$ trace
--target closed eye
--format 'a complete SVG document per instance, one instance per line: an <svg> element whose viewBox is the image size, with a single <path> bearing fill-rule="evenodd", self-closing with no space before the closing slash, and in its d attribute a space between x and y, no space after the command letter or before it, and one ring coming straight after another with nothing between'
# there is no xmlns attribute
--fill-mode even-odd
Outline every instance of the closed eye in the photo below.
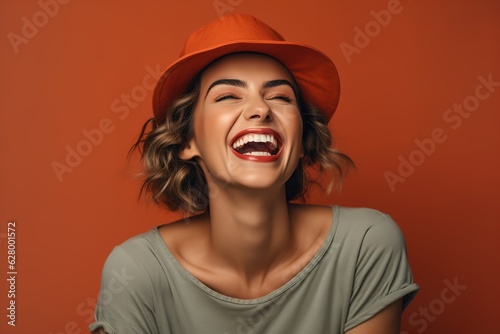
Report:
<svg viewBox="0 0 500 334"><path fill-rule="evenodd" d="M271 100L275 99L282 100L289 103L293 102L293 98L291 96L284 94L280 94L269 97L268 99Z"/></svg>
<svg viewBox="0 0 500 334"><path fill-rule="evenodd" d="M214 100L216 102L218 102L229 99L239 99L238 97L232 94L226 94L215 97Z"/></svg>

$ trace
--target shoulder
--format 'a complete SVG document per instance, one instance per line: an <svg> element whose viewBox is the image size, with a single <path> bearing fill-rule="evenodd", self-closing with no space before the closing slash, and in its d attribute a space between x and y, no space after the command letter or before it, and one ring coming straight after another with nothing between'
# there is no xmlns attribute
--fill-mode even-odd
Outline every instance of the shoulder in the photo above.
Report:
<svg viewBox="0 0 500 334"><path fill-rule="evenodd" d="M405 240L403 234L398 226L390 216L386 214L376 210L364 208L339 208L338 226L336 236L337 240L348 253L349 261L356 264L356 274L361 281L364 281L363 277L373 276L379 271L402 275L402 281L410 281L411 272L407 261L406 246Z"/></svg>
<svg viewBox="0 0 500 334"><path fill-rule="evenodd" d="M155 333L155 311L158 306L158 291L168 291L164 284L168 283L164 278L158 258L158 249L154 244L155 236L153 230L131 238L114 248L108 256L102 271L100 291L95 313L96 322L89 325L91 330L103 328L110 333L124 333L131 331L143 333Z"/></svg>
<svg viewBox="0 0 500 334"><path fill-rule="evenodd" d="M142 262L142 260L146 258L151 256L155 251L155 230L151 230L132 237L118 245L114 247L108 257L107 262L114 260L117 261Z"/></svg>
<svg viewBox="0 0 500 334"><path fill-rule="evenodd" d="M333 207L331 206L320 205L306 204L289 204L289 210L291 219L293 223L310 225L313 224L325 224L330 225L332 218Z"/></svg>
<svg viewBox="0 0 500 334"><path fill-rule="evenodd" d="M389 215L380 211L371 208L357 207L347 207L337 206L340 215L340 219L351 224L356 224L357 227L361 227L368 228L373 225L382 224L387 224L391 220Z"/></svg>
<svg viewBox="0 0 500 334"><path fill-rule="evenodd" d="M289 207L290 217L293 231L306 245L311 244L315 244L319 240L324 240L331 228L334 215L332 206L305 204L290 204Z"/></svg>
<svg viewBox="0 0 500 334"><path fill-rule="evenodd" d="M389 239L392 237L402 237L400 229L390 215L374 209L368 208L347 207L334 205L329 206L325 205L291 204L290 207L293 219L297 225L305 225L309 228L316 226L328 229L333 221L338 233L345 234L349 237L356 238L363 238L368 234L376 236L385 235Z"/></svg>
<svg viewBox="0 0 500 334"><path fill-rule="evenodd" d="M137 287L141 286L144 288L151 283L152 277L156 276L160 268L158 257L158 248L155 244L155 240L154 229L131 238L121 244L114 247L105 261L102 273L101 284L106 286L110 286L118 282L125 287L133 286Z"/></svg>
<svg viewBox="0 0 500 334"><path fill-rule="evenodd" d="M205 214L201 214L199 215L191 216L158 227L157 232L162 241L177 258L186 251L204 252L203 247L208 243L207 238L210 234L210 224L209 217Z"/></svg>
<svg viewBox="0 0 500 334"><path fill-rule="evenodd" d="M326 218L332 219L335 216L340 218L345 222L354 223L361 227L361 225L367 225L376 224L381 220L390 219L390 216L380 211L374 209L361 207L349 207L334 205L297 204L289 204L289 207L291 212L297 217L304 220L311 220L316 221L318 217L322 220Z"/></svg>
<svg viewBox="0 0 500 334"><path fill-rule="evenodd" d="M404 239L400 229L394 220L387 214L377 210L369 208L364 208L346 207L334 205L330 206L324 205L294 204L290 204L290 210L293 223L297 230L305 233L308 231L316 231L323 235L331 230L335 232L337 242L345 241L344 244L353 247L357 245L374 243L381 246L385 244L393 244L399 247L403 245Z"/></svg>
<svg viewBox="0 0 500 334"><path fill-rule="evenodd" d="M330 250L339 254L338 259L344 265L350 266L354 263L360 264L371 259L369 262L378 261L377 258L384 258L392 256L400 256L406 254L406 244L403 234L398 226L391 216L380 211L368 208L357 208L338 206L333 206L333 224L330 233L331 238Z"/></svg>
<svg viewBox="0 0 500 334"><path fill-rule="evenodd" d="M361 238L363 243L376 242L379 244L383 242L388 243L399 243L404 241L402 233L399 227L390 215L374 209L362 208L338 207L338 229L342 232L346 234L346 237Z"/></svg>
<svg viewBox="0 0 500 334"><path fill-rule="evenodd" d="M410 302L418 289L418 285L414 284L411 269L407 257L405 240L399 227L389 215L376 210L364 208L343 208L339 209L338 230L339 241L346 252L343 262L346 266L351 266L352 270L350 279L352 279L348 317L346 324L346 329L350 329L372 317L386 307L397 300L403 298L403 309Z"/></svg>

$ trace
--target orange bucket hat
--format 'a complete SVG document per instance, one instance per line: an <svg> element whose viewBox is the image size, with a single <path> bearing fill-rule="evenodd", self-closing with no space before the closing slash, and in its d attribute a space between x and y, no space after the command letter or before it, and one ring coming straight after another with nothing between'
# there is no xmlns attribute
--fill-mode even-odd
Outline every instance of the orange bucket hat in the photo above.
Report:
<svg viewBox="0 0 500 334"><path fill-rule="evenodd" d="M288 42L276 31L266 24L252 16L241 14L230 14L196 31L188 37L179 58L164 71L155 88L153 98L153 110L156 121L160 124L171 104L183 94L196 75L212 62L222 56L237 52L255 52L271 56L285 65L295 78L300 92L304 100L322 110L328 122L335 111L339 101L340 85L337 69L331 59L322 52L310 46L304 44Z"/></svg>

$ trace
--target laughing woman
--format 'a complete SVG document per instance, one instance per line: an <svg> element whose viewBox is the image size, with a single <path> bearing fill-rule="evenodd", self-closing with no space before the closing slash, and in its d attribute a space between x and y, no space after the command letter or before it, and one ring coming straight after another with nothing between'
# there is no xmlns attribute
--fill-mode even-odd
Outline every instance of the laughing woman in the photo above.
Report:
<svg viewBox="0 0 500 334"><path fill-rule="evenodd" d="M95 333L219 334L240 333L303 333L399 334L401 313L417 292L407 260L403 235L389 216L373 209L296 204L303 197L310 182L306 168L315 168L333 175L334 186L340 184L342 176L352 163L348 157L332 148L332 139L327 124L339 102L339 81L335 66L327 56L312 47L286 41L274 30L255 18L245 15L229 15L193 33L186 42L181 58L168 67L159 81L154 94L154 118L144 126L138 144L144 164L144 189L156 201L175 211L183 211L188 218L155 228L115 247L104 265L99 300L90 330Z"/></svg>

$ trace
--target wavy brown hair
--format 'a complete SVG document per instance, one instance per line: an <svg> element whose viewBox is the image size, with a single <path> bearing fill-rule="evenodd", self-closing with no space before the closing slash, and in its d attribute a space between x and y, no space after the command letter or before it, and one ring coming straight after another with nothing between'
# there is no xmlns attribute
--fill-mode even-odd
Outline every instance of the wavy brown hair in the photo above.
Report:
<svg viewBox="0 0 500 334"><path fill-rule="evenodd" d="M193 81L184 95L175 101L160 120L150 119L143 126L138 139L131 149L131 154L135 149L139 150L144 167L142 174L144 178L140 194L149 193L156 203L164 205L173 211L181 211L185 214L193 214L207 212L209 203L209 197L208 188L204 174L199 164L195 159L183 160L178 156L193 136L193 116L195 105L200 93L201 72ZM350 167L355 168L353 161L346 155L333 148L333 139L323 113L315 107L303 101L297 89L295 89L303 124L302 142L304 155L300 160L297 167L285 185L287 201L297 200L304 201L306 192L310 183L319 183L306 172L307 167L315 168L321 176L326 170L331 172L332 178L326 190L330 191L334 188L340 188L343 178Z"/></svg>

